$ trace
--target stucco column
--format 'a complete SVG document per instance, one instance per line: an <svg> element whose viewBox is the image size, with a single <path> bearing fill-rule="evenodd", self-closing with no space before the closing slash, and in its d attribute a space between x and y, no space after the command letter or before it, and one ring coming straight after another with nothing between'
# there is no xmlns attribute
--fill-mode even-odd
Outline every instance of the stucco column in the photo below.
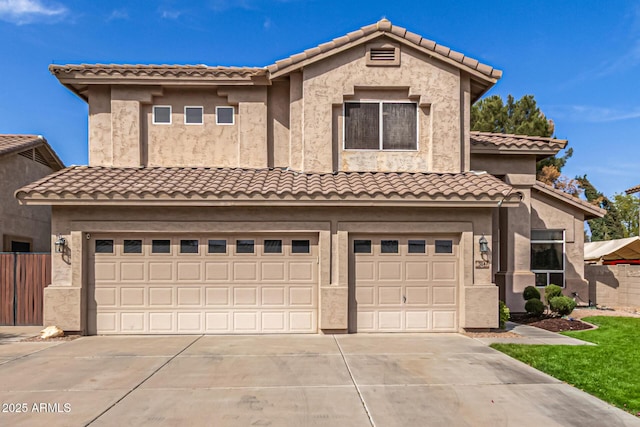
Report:
<svg viewBox="0 0 640 427"><path fill-rule="evenodd" d="M531 249L530 239L531 231L531 195L530 186L514 186L514 190L523 193L523 199L518 207L504 208L500 209L500 228L501 232L500 241L500 270L496 275L496 280L504 287L506 303L512 312L524 312L524 301L522 297L522 293L526 287L535 284L535 275L530 271Z"/></svg>

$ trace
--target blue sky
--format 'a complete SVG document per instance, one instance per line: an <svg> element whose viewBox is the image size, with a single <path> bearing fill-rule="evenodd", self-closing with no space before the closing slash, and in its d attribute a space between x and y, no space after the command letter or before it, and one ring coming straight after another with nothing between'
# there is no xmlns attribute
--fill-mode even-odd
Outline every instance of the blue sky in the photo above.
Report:
<svg viewBox="0 0 640 427"><path fill-rule="evenodd" d="M50 63L141 63L263 66L387 17L393 23L504 71L504 76L488 95L534 95L544 113L555 121L556 137L569 139L575 153L563 171L569 177L585 174L599 190L610 196L640 183L639 137L640 133L640 2L617 0L469 1L364 1L244 0L174 1L0 0L0 133L31 133L44 135L67 165L87 163L87 105L57 82L47 69Z"/></svg>

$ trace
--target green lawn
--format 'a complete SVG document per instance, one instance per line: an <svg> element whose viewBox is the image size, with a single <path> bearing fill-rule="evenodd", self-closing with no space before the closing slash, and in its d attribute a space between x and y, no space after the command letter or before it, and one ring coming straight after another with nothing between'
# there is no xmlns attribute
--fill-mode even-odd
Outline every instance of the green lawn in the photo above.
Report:
<svg viewBox="0 0 640 427"><path fill-rule="evenodd" d="M492 344L492 347L558 379L583 390L613 405L640 416L640 318L604 317L587 317L586 321L599 326L598 330L565 332L564 335L595 343L598 346L562 346L540 345Z"/></svg>

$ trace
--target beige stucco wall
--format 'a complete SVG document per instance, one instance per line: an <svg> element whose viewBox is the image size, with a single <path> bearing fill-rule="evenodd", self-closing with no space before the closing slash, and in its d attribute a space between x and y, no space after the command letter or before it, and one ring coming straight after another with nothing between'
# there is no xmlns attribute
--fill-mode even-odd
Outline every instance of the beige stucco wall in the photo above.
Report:
<svg viewBox="0 0 640 427"><path fill-rule="evenodd" d="M308 66L303 70L303 109L296 112L303 115L303 132L304 137L303 164L305 170L327 172L333 171L336 165L341 170L357 170L460 172L464 167L463 127L469 125L460 119L468 107L462 103L464 90L460 71L456 68L438 62L406 46L400 46L401 66L366 66L367 45L363 44ZM382 151L343 150L342 123L342 105L344 101L356 99L391 99L416 101L419 106L418 137L418 150L413 152L390 152Z"/></svg>
<svg viewBox="0 0 640 427"><path fill-rule="evenodd" d="M574 291L581 298L576 300L587 305L589 296L589 288L588 283L584 278L584 214L571 206L555 199L534 191L533 191L531 229L556 229L565 231L565 286L563 294L572 298Z"/></svg>
<svg viewBox="0 0 640 427"><path fill-rule="evenodd" d="M589 297L592 302L600 306L604 306L620 308L629 308L640 309L640 265L622 265L584 265L585 277L589 285Z"/></svg>
<svg viewBox="0 0 640 427"><path fill-rule="evenodd" d="M491 282L491 269L475 269L475 261L480 259L477 242L482 233L491 239L491 209L483 208L471 209L381 208L373 210L369 208L260 208L204 208L146 208L124 207L77 208L54 207L52 234L62 233L69 242L68 254L52 256L53 284L45 296L45 324L57 324L65 330L84 330L86 325L83 311L87 307L83 292L87 286L82 246L87 233L108 232L154 232L167 233L196 232L274 232L301 231L319 233L320 327L326 330L345 330L348 326L348 297L350 284L348 279L349 233L429 234L438 233L459 234L461 238L461 282L458 299L460 309L459 328L485 328L497 326L497 287ZM60 308L60 304L72 308L68 310Z"/></svg>
<svg viewBox="0 0 640 427"><path fill-rule="evenodd" d="M51 208L47 206L28 206L20 205L14 197L15 190L53 172L50 168L20 155L16 154L0 158L0 251L3 247L4 236L8 235L32 239L32 251L39 252L50 252L50 230Z"/></svg>

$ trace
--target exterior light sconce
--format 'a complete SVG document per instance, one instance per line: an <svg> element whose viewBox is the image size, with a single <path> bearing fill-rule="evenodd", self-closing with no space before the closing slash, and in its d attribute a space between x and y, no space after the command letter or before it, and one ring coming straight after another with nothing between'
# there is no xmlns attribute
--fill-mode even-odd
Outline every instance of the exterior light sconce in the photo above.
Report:
<svg viewBox="0 0 640 427"><path fill-rule="evenodd" d="M55 252L58 253L64 253L66 245L66 239L59 234L58 233L57 239L55 242Z"/></svg>
<svg viewBox="0 0 640 427"><path fill-rule="evenodd" d="M488 242L484 235L484 233L479 240L479 248L480 252L482 255L486 255L489 251Z"/></svg>
<svg viewBox="0 0 640 427"><path fill-rule="evenodd" d="M476 260L475 265L476 263L476 269L490 269L490 263L488 259L488 255L489 249L488 242L486 238L483 234L479 240L479 250L481 258L480 260Z"/></svg>

